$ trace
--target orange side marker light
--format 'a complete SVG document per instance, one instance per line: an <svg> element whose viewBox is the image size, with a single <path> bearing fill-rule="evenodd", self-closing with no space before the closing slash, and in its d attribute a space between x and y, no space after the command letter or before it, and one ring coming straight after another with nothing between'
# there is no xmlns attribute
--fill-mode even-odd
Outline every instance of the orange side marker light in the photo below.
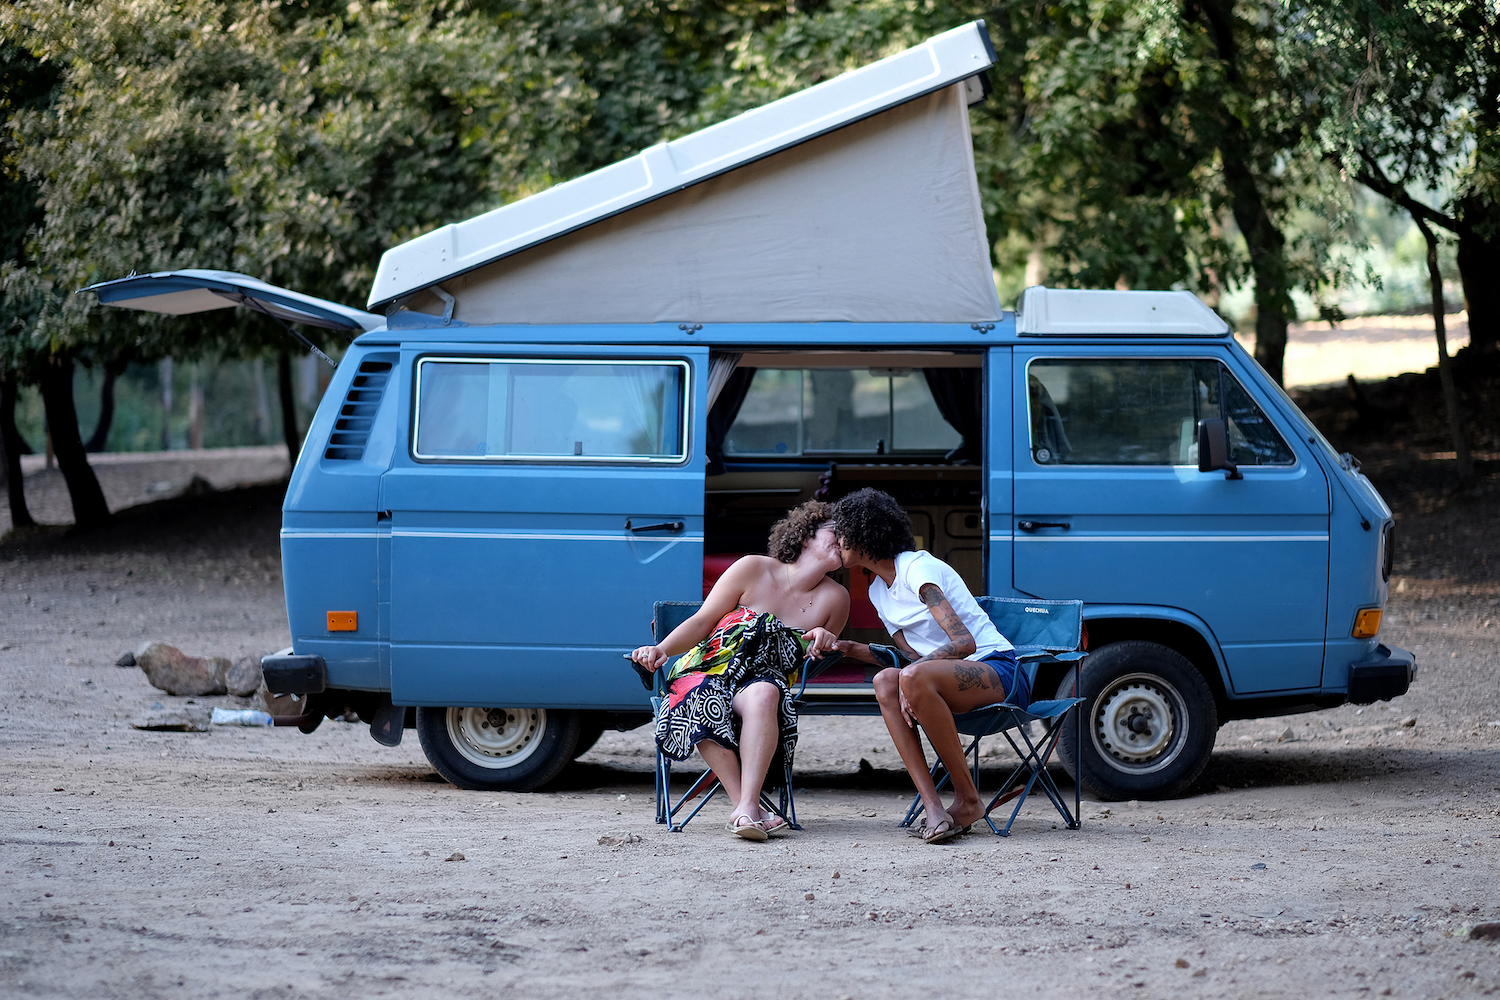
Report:
<svg viewBox="0 0 1500 1000"><path fill-rule="evenodd" d="M327 611L327 628L328 632L352 631L358 631L357 612L353 611Z"/></svg>
<svg viewBox="0 0 1500 1000"><path fill-rule="evenodd" d="M1358 639L1375 637L1379 632L1382 616L1382 610L1366 608L1357 612L1351 636Z"/></svg>

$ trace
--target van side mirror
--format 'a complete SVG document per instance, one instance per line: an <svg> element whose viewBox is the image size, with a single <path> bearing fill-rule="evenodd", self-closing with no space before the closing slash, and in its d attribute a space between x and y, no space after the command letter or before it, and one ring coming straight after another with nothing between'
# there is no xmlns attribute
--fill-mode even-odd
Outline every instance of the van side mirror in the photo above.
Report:
<svg viewBox="0 0 1500 1000"><path fill-rule="evenodd" d="M1225 422L1222 418L1207 418L1198 421L1198 468L1200 472L1209 472L1222 469L1226 471L1225 479L1243 479L1242 475L1235 464L1228 459L1229 450L1227 430Z"/></svg>

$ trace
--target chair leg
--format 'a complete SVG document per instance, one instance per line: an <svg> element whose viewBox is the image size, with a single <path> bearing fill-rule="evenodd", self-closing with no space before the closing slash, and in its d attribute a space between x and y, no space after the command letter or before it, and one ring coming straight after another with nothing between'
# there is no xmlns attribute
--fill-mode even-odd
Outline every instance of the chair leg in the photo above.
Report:
<svg viewBox="0 0 1500 1000"><path fill-rule="evenodd" d="M785 765L781 792L780 796L781 804L779 814L788 824L793 831L801 831L802 827L798 822L796 816L793 782L793 769L789 762Z"/></svg>
<svg viewBox="0 0 1500 1000"><path fill-rule="evenodd" d="M655 778L656 812L655 822L659 824L668 824L670 820L669 810L670 794L670 760L658 749L656 756Z"/></svg>
<svg viewBox="0 0 1500 1000"><path fill-rule="evenodd" d="M722 788L712 770L707 770L698 777L676 804L670 807L669 816L669 832L680 832L708 803ZM711 780L712 785L702 799L681 822L676 822L676 816L686 803L698 794Z"/></svg>
<svg viewBox="0 0 1500 1000"><path fill-rule="evenodd" d="M1045 765L1062 734L1062 726L1066 720L1066 716L1047 726L1041 739L1033 743L1028 731L1022 728L1016 730L1027 749L1023 750L1007 730L1004 734L1021 761L988 806L985 818L992 831L1000 836L1007 836L1024 803L1035 786L1040 786L1069 829L1079 829L1078 806L1071 812ZM989 814L1002 800L1011 797L1018 799L1004 827L998 829ZM1024 772L1029 772L1026 782L1019 790L1019 794L1009 793L1009 787ZM1075 788L1075 796L1080 795Z"/></svg>

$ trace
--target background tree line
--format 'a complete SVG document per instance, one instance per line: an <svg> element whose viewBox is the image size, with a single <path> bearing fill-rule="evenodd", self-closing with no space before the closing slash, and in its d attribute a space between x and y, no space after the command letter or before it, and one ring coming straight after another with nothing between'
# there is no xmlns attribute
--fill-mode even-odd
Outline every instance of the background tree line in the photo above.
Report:
<svg viewBox="0 0 1500 1000"><path fill-rule="evenodd" d="M1063 287L1190 287L1213 305L1229 290L1254 286L1256 357L1279 381L1293 294L1304 293L1333 319L1340 288L1372 279L1348 254L1352 201L1360 185L1412 213L1431 239L1434 268L1441 239L1455 241L1475 354L1496 351L1500 308L1492 280L1500 238L1500 78L1495 4L1477 0L1062 0L981 4L927 0L716 0L581 0L543 4L498 0L16 0L0 10L0 434L13 525L27 525L14 408L20 386L37 386L79 527L109 516L88 462L71 392L76 365L103 373L103 386L130 361L276 356L288 449L298 449L287 337L270 321L232 309L180 320L101 308L78 288L131 273L193 266L240 271L312 294L362 304L381 252L432 227L486 210L888 54L967 20L984 17L998 49L994 98L972 112L979 180L998 275L1017 289L1027 273Z"/></svg>

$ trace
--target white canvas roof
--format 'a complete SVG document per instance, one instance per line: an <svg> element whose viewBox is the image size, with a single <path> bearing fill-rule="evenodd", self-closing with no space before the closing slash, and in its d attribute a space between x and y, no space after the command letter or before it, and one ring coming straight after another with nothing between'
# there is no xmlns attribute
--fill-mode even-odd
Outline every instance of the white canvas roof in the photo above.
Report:
<svg viewBox="0 0 1500 1000"><path fill-rule="evenodd" d="M452 318L465 323L875 321L981 321L999 317L975 175L966 107L983 94L975 77L995 62L982 22L973 22L886 59L547 191L393 248L383 256L369 300L372 308L401 299L405 307L439 316L452 295Z"/></svg>
<svg viewBox="0 0 1500 1000"><path fill-rule="evenodd" d="M1019 335L1118 335L1143 334L1197 336L1223 336L1229 332L1229 325L1191 292L1054 289L1033 285L1023 292L1017 313L1016 330Z"/></svg>

